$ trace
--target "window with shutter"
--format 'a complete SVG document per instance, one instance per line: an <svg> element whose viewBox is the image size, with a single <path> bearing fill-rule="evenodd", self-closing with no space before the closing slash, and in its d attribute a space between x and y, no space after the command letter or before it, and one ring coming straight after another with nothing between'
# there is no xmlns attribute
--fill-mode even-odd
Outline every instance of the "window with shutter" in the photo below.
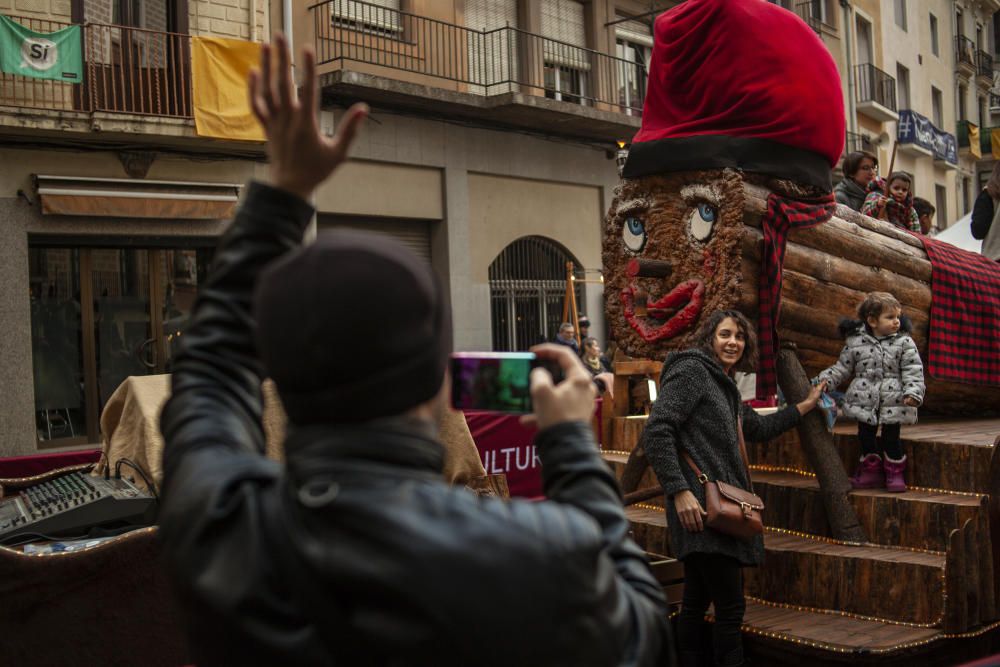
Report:
<svg viewBox="0 0 1000 667"><path fill-rule="evenodd" d="M363 2L356 0L331 0L330 4L332 21L336 27L350 27L392 34L398 33L402 30L400 10L400 0L370 0Z"/></svg>
<svg viewBox="0 0 1000 667"><path fill-rule="evenodd" d="M470 92L483 95L491 95L511 91L517 76L517 43L516 39L517 15L516 0L467 0L465 26L471 30L467 35L469 72L468 79L482 85L470 86Z"/></svg>
<svg viewBox="0 0 1000 667"><path fill-rule="evenodd" d="M581 104L587 104L588 86L588 73L590 69L590 55L586 48L586 36L583 4L574 0L542 0L540 8L545 68L545 83L546 97Z"/></svg>
<svg viewBox="0 0 1000 667"><path fill-rule="evenodd" d="M619 22L615 24L616 38L616 55L619 59L616 73L618 77L617 86L618 102L624 113L631 115L641 113L647 82L647 72L653 44L652 30L651 26L638 20L627 19L619 14L617 18Z"/></svg>
<svg viewBox="0 0 1000 667"><path fill-rule="evenodd" d="M429 263L431 259L430 221L422 220L364 217L352 215L328 214L320 213L317 219L318 232L322 234L327 231L342 229L367 232L389 237L403 245Z"/></svg>

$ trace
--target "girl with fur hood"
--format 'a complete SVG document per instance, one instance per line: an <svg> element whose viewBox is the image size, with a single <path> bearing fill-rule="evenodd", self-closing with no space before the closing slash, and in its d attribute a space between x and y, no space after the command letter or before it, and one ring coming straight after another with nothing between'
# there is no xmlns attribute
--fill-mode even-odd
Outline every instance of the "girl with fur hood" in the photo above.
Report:
<svg viewBox="0 0 1000 667"><path fill-rule="evenodd" d="M884 486L890 492L906 491L904 476L906 461L900 442L900 425L916 423L917 408L922 402L925 390L922 363L916 346L909 334L910 321L901 317L901 306L896 298L886 292L874 292L867 295L858 310L859 320L844 320L839 327L846 338L846 344L837 362L816 377L833 389L848 378L852 378L844 399L844 413L858 421L858 436L861 446L860 465L851 480L853 488L878 488ZM880 424L882 428L882 449L877 446L876 434Z"/></svg>

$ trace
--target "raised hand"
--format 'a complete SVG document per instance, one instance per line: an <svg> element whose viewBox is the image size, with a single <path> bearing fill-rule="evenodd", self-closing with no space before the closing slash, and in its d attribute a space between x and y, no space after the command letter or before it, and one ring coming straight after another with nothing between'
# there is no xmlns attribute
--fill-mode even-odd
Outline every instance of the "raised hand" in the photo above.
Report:
<svg viewBox="0 0 1000 667"><path fill-rule="evenodd" d="M310 47L303 48L301 60L303 75L302 93L297 93L290 68L290 52L286 38L278 32L272 43L262 45L260 68L251 71L249 77L250 107L265 130L270 167L271 184L306 199L310 198L315 188L327 178L346 158L361 122L368 112L367 104L355 104L346 113L336 133L331 139L320 132L317 116L317 83L315 71L315 57Z"/></svg>

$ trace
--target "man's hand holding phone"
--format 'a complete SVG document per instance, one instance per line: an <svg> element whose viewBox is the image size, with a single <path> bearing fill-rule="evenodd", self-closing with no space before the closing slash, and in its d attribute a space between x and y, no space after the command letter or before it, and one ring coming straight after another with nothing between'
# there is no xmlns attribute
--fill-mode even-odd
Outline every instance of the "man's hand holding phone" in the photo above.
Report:
<svg viewBox="0 0 1000 667"><path fill-rule="evenodd" d="M535 368L530 374L530 390L534 412L521 418L521 422L527 425L536 425L540 430L559 423L577 421L589 422L594 412L594 403L596 396L596 389L591 377L580 360L569 347L555 344L541 344L531 348L539 360L556 363L562 371L564 380L558 384L553 383L552 375L542 367Z"/></svg>

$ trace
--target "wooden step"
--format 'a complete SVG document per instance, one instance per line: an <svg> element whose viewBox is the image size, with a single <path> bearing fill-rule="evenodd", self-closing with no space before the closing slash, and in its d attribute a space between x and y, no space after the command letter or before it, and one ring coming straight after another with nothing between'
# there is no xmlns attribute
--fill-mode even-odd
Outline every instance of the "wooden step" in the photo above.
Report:
<svg viewBox="0 0 1000 667"><path fill-rule="evenodd" d="M669 540L665 510L644 504L639 506L625 507L626 516L630 523L633 538L638 545L649 553L664 556L672 556L672 552L669 546Z"/></svg>
<svg viewBox="0 0 1000 667"><path fill-rule="evenodd" d="M913 490L902 493L893 493L875 489L853 491L849 496L869 541L878 544L947 552L950 531L963 527L966 520L976 520L983 496ZM831 535L817 478L793 473L753 470L754 491L765 501L764 521L768 526L823 536Z"/></svg>
<svg viewBox="0 0 1000 667"><path fill-rule="evenodd" d="M868 616L918 624L936 624L942 621L944 610L944 586L945 556L886 547L844 545L787 534L769 532L765 536L765 562L760 568L746 568L745 573L747 593L766 600L818 609L835 610Z"/></svg>
<svg viewBox="0 0 1000 667"><path fill-rule="evenodd" d="M755 641L757 637L766 638L773 643L784 642L792 646L800 661L791 664L804 664L803 651L809 649L832 656L843 656L845 663L858 664L858 659L876 655L883 661L888 654L912 654L915 647L926 645L941 639L942 630L935 628L916 628L834 614L813 612L769 605L758 600L747 599L743 630L747 634L751 657L757 656L756 664L774 664L768 660L763 660Z"/></svg>
<svg viewBox="0 0 1000 667"><path fill-rule="evenodd" d="M921 624L941 622L944 608L944 555L877 546L851 546L771 531L765 534L765 560L762 567L745 569L747 593L767 600L812 608L844 611L867 616ZM665 512L651 505L626 508L635 541L649 552L671 556Z"/></svg>
<svg viewBox="0 0 1000 667"><path fill-rule="evenodd" d="M989 492L989 470L996 437L1000 434L1000 419L927 418L914 425L903 425L901 432L901 441L908 460L906 480L909 485L926 488L985 494ZM794 429L769 442L749 444L748 452L751 463L812 472ZM855 424L851 422L837 423L834 431L836 445L846 470L851 474L857 464L860 451Z"/></svg>
<svg viewBox="0 0 1000 667"><path fill-rule="evenodd" d="M617 479L620 481L627 461L629 457L628 453L612 451L602 451L601 456L608 464ZM639 489L643 489L659 486L659 482L651 468L647 468L639 484ZM663 507L664 501L662 496L646 499L645 503Z"/></svg>
<svg viewBox="0 0 1000 667"><path fill-rule="evenodd" d="M610 423L608 430L609 443L602 443L605 449L617 451L630 452L638 442L647 420L646 415L634 415L632 416L617 416L609 417Z"/></svg>

